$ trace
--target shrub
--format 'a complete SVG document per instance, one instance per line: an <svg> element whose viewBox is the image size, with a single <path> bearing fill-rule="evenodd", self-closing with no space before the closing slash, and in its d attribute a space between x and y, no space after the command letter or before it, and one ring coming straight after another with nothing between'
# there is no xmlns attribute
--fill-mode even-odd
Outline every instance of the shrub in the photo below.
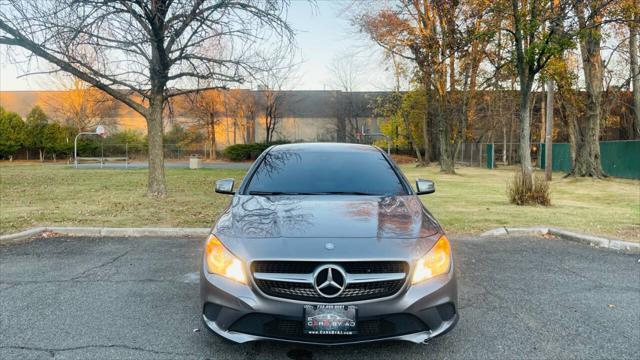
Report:
<svg viewBox="0 0 640 360"><path fill-rule="evenodd" d="M7 158L12 159L15 154L22 148L25 141L26 131L26 125L20 116L16 113L5 111L0 105L0 158Z"/></svg>
<svg viewBox="0 0 640 360"><path fill-rule="evenodd" d="M273 145L282 144L287 143L280 141L278 142L266 143L244 144L238 144L229 146L225 149L223 153L224 157L232 161L239 161L254 160L264 151L269 147Z"/></svg>
<svg viewBox="0 0 640 360"><path fill-rule="evenodd" d="M520 171L518 171L510 181L507 187L507 191L510 203L518 205L537 205L550 206L550 192L549 183L541 176L535 176L533 183L531 187L527 187Z"/></svg>

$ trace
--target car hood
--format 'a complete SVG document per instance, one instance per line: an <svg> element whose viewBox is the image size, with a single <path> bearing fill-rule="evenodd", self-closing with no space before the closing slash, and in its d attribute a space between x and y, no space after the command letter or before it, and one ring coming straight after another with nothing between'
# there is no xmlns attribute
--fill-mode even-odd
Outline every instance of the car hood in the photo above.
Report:
<svg viewBox="0 0 640 360"><path fill-rule="evenodd" d="M367 257L372 258L406 258L407 252L413 254L426 252L433 244L441 230L438 224L416 196L354 196L346 195L325 196L267 196L235 195L230 206L220 218L213 230L233 253L246 259L290 258L317 258L319 251L326 252L328 247L334 246L333 256L347 259Z"/></svg>

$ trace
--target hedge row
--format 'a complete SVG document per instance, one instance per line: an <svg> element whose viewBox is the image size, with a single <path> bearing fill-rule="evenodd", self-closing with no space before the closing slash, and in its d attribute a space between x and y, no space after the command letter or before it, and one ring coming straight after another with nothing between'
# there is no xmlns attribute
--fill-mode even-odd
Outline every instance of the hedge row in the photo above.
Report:
<svg viewBox="0 0 640 360"><path fill-rule="evenodd" d="M245 144L240 144L232 145L228 147L224 150L223 155L228 159L232 161L239 161L254 160L264 151L269 147L273 145L289 143L284 141L280 141L278 142L265 143Z"/></svg>

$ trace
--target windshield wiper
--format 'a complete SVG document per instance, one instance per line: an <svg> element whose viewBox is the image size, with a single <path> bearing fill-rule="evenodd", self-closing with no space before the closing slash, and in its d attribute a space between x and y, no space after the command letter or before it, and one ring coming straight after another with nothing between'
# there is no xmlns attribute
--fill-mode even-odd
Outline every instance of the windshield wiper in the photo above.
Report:
<svg viewBox="0 0 640 360"><path fill-rule="evenodd" d="M272 191L249 191L249 195L307 195L304 193L292 192Z"/></svg>
<svg viewBox="0 0 640 360"><path fill-rule="evenodd" d="M380 196L380 194L369 193L365 192L353 191L328 191L326 192L319 192L309 193L309 195L359 195L376 196Z"/></svg>
<svg viewBox="0 0 640 360"><path fill-rule="evenodd" d="M380 194L376 194L364 192L352 191L339 191L317 192L293 192L271 191L259 191L255 190L253 191L249 191L249 195L353 195L376 196L381 196Z"/></svg>

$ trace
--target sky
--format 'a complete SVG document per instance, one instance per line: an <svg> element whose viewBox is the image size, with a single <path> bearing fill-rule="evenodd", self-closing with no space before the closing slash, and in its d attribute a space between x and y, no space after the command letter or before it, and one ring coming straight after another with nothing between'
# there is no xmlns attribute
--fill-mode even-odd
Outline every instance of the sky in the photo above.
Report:
<svg viewBox="0 0 640 360"><path fill-rule="evenodd" d="M358 64L354 91L374 91L389 90L393 82L390 74L385 71L382 63L380 50L362 34L358 34L351 26L347 15L343 14L350 1L330 0L319 0L313 5L305 0L292 0L287 19L297 33L296 39L299 53L300 62L288 87L292 89L307 90L329 90L338 88L330 69L331 64L338 59L350 59ZM15 65L8 59L6 47L0 47L0 90L6 91L25 90L44 90L55 89L59 83L45 75L18 76L24 74L24 66Z"/></svg>

